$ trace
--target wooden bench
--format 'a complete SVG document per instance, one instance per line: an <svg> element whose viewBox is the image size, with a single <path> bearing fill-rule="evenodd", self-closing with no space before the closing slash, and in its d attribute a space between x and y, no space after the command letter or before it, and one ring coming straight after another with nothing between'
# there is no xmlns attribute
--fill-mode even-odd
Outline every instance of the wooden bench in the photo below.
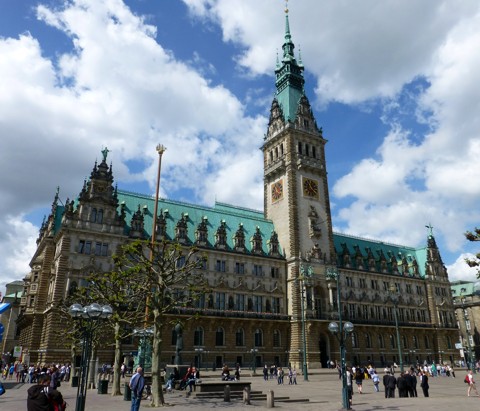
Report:
<svg viewBox="0 0 480 411"><path fill-rule="evenodd" d="M230 386L231 392L242 392L246 387L251 388L251 382L243 381L203 381L195 383L195 387L197 392L223 392L226 385Z"/></svg>

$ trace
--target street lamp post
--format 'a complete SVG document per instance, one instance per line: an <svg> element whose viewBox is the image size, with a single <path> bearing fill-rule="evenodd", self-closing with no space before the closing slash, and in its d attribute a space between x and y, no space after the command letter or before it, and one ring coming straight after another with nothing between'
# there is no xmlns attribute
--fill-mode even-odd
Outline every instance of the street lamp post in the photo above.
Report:
<svg viewBox="0 0 480 411"><path fill-rule="evenodd" d="M352 323L348 321L344 323L342 321L341 294L340 289L340 280L338 271L336 267L329 267L326 273L327 280L336 280L337 294L338 322L331 322L328 327L329 331L334 334L339 342L340 348L341 369L342 385L342 403L343 409L351 409L350 405L347 382L346 367L346 357L345 340L347 335L353 331L354 327Z"/></svg>
<svg viewBox="0 0 480 411"><path fill-rule="evenodd" d="M202 354L204 351L204 349L203 348L195 348L195 352L197 353L198 357L198 368L200 371L201 367Z"/></svg>
<svg viewBox="0 0 480 411"><path fill-rule="evenodd" d="M142 369L145 369L146 352L148 343L148 338L152 337L154 332L152 328L148 327L149 328L138 329L134 329L133 334L134 335L140 337L140 342L139 359L138 366L142 367Z"/></svg>
<svg viewBox="0 0 480 411"><path fill-rule="evenodd" d="M467 339L468 344L467 346L469 358L468 365L469 363L468 368L474 372L472 373L476 373L474 354L472 350L469 330L467 326L468 317L468 313L465 307L465 302L466 302L465 298L461 298L463 315L464 315L465 328Z"/></svg>
<svg viewBox="0 0 480 411"><path fill-rule="evenodd" d="M76 411L84 411L87 391L87 383L89 368L89 359L91 355L93 333L99 324L99 320L111 318L112 314L112 310L111 306L107 305L102 306L96 303L93 303L84 307L79 304L74 304L70 306L69 311L70 315L75 319L82 321L81 326L83 333L83 341L81 367L80 380L77 390Z"/></svg>
<svg viewBox="0 0 480 411"><path fill-rule="evenodd" d="M301 294L301 313L302 331L303 353L302 359L303 361L303 371L304 381L308 381L307 351L306 332L306 327L305 290L305 286L310 280L313 275L313 270L311 266L305 267L302 263L300 266L300 275L298 279L300 280Z"/></svg>
<svg viewBox="0 0 480 411"><path fill-rule="evenodd" d="M400 367L401 372L403 372L404 368L402 354L400 335L397 310L399 298L399 294L396 289L394 285L393 285L389 288L389 292L390 298L394 306L394 311L393 309L396 331L397 347L398 351Z"/></svg>
<svg viewBox="0 0 480 411"><path fill-rule="evenodd" d="M252 367L253 373L255 376L256 372L256 359L255 357L258 350L257 348L253 348L249 351L252 353Z"/></svg>

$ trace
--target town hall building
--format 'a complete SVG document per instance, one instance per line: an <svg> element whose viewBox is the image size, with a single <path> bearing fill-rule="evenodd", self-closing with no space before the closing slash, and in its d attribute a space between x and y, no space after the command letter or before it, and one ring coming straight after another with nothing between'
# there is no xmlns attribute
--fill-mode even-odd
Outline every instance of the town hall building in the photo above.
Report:
<svg viewBox="0 0 480 411"><path fill-rule="evenodd" d="M398 326L403 363L452 362L459 356L455 346L458 334L448 275L431 229L426 233L425 244L418 248L351 236L333 232L325 151L326 140L305 94L302 62L295 57L287 13L282 57L275 68L275 92L265 139L257 143L262 146L264 165L264 210L259 211L217 202L212 207L164 199L159 200L155 239L175 241L186 246L195 245L208 255L203 271L211 290L198 305L199 318L184 323L182 355L184 362L216 366L239 363L242 367L291 364L301 371L304 360L308 368L325 367L330 360L340 361L339 342L328 330L328 324L341 318L355 325L346 345L348 363L382 365L400 362L396 330ZM79 186L79 197L61 204L57 191L49 215L41 226L36 251L30 262L31 271L26 275L19 318L20 344L34 362L71 361L69 344L62 337L62 326L54 303L62 300L75 288L84 285L86 276L93 272L113 270L112 254L131 239L149 239L152 235L155 200L151 195L126 192L114 185L113 167L106 162L108 152L104 150L101 163L95 162L89 178ZM171 363L175 354L174 329L165 324L162 352L164 363ZM125 356L136 349L138 343L135 339L124 344ZM105 348L98 353L107 361L113 361L113 352Z"/></svg>

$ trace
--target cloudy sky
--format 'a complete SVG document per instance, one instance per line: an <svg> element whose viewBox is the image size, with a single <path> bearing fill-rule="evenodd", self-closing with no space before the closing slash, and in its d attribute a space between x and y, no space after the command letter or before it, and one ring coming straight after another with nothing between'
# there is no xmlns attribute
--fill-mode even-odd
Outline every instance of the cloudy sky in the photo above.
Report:
<svg viewBox="0 0 480 411"><path fill-rule="evenodd" d="M108 146L118 188L153 194L156 174L156 145L161 142L168 148L163 157L161 196L210 205L216 200L259 209L263 207L261 146L274 90L273 70L284 36L284 0L37 0L0 0L0 199L0 291L5 283L25 276L43 216L48 213L58 185L62 201L77 196L102 148ZM475 279L475 273L462 262L468 252L476 252L476 245L466 242L462 233L480 224L480 86L480 2L476 0L293 0L289 2L291 35L306 68L306 90L327 141L327 157L334 230L410 246L424 246L427 234L426 224L431 223L451 279Z"/></svg>

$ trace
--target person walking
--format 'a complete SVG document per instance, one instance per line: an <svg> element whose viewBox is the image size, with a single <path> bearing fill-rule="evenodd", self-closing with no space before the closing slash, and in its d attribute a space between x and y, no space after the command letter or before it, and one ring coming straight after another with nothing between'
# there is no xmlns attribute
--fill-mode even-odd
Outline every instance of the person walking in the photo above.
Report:
<svg viewBox="0 0 480 411"><path fill-rule="evenodd" d="M421 382L420 385L421 387L425 397L429 397L429 391L428 376L426 372L420 371L420 378Z"/></svg>
<svg viewBox="0 0 480 411"><path fill-rule="evenodd" d="M143 371L142 367L137 367L136 372L131 378L129 384L131 391L131 411L139 411L141 399L142 399L142 395L145 385L145 380L143 376Z"/></svg>
<svg viewBox="0 0 480 411"><path fill-rule="evenodd" d="M263 369L263 373L264 381L268 381L268 374L269 370L267 364L265 364Z"/></svg>
<svg viewBox="0 0 480 411"><path fill-rule="evenodd" d="M374 369L373 371L370 375L373 382L375 392L379 392L379 387L380 379L376 371Z"/></svg>
<svg viewBox="0 0 480 411"><path fill-rule="evenodd" d="M30 387L27 392L27 411L49 411L53 409L53 403L58 404L58 409L64 410L66 405L62 395L58 390L50 387L51 377L49 374L45 374L38 378L38 384Z"/></svg>
<svg viewBox="0 0 480 411"><path fill-rule="evenodd" d="M478 398L479 394L476 388L472 370L469 370L468 375L467 373L466 379L468 379L468 385L467 392L467 396L471 396L470 394L472 389L473 389L477 395Z"/></svg>

